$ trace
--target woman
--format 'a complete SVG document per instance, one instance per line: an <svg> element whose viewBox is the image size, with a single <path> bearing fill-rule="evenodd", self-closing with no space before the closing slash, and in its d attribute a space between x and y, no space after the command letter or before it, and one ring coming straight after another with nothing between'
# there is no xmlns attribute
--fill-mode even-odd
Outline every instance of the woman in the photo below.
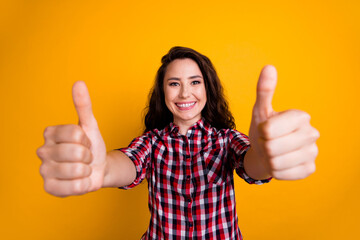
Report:
<svg viewBox="0 0 360 240"><path fill-rule="evenodd" d="M313 172L317 149L315 142L318 137L318 132L310 126L308 114L294 109L276 114L271 107L271 100L276 84L276 70L270 66L265 67L260 76L250 132L251 148L247 137L234 129L235 124L222 93L222 88L214 68L208 58L189 48L174 47L162 59L162 66L159 68L154 86L150 96L148 111L145 118L146 129L143 135L134 139L128 147L106 153L105 145L92 112L90 99L84 82L75 83L73 89L73 99L79 118L79 125L65 125L49 127L44 131L45 144L37 150L43 162L40 171L44 179L44 186L46 191L56 196L65 196L83 194L104 187L117 187L128 189L137 185L146 177L148 181L149 197L149 207L151 214L150 226L142 239L242 239L237 222L233 177L233 169L248 182L260 184L268 182L271 177L279 179L298 179L306 177Z"/></svg>

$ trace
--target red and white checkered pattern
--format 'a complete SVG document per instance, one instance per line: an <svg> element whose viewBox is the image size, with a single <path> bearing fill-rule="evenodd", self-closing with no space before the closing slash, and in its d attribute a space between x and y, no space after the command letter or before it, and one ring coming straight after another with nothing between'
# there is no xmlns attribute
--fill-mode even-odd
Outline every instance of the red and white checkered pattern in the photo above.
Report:
<svg viewBox="0 0 360 240"><path fill-rule="evenodd" d="M256 181L247 176L243 167L243 158L249 147L248 138L243 134L233 129L223 129L219 130L211 127L203 118L191 127L185 136L180 134L177 126L173 123L161 130L152 130L133 140L127 148L120 149L135 163L137 174L135 181L122 189L128 189L137 185L146 177L148 182L149 198L149 206L151 217L149 228L141 239L152 239L156 240L163 239L169 240L186 239L234 239L238 240L243 238L238 226L234 189L233 174L234 168L238 175L250 183L261 184L269 181L271 179Z"/></svg>

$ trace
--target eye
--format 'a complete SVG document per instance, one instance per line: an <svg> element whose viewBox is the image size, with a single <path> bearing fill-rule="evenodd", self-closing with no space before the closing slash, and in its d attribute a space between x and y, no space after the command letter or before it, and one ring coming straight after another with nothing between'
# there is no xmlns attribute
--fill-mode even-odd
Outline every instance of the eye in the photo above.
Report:
<svg viewBox="0 0 360 240"><path fill-rule="evenodd" d="M194 85L200 84L201 82L197 80L194 81L193 80L191 84Z"/></svg>
<svg viewBox="0 0 360 240"><path fill-rule="evenodd" d="M180 84L177 82L171 82L170 81L169 86L178 86Z"/></svg>

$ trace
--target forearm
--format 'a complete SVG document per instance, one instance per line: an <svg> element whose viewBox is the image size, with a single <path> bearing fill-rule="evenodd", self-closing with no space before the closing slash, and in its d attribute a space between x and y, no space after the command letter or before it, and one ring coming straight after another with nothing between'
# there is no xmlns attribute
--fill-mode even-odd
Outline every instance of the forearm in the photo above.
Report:
<svg viewBox="0 0 360 240"><path fill-rule="evenodd" d="M264 160L258 155L256 153L253 149L254 148L250 148L247 152L244 159L244 168L247 175L252 178L256 180L262 180L270 178L271 176L267 167Z"/></svg>
<svg viewBox="0 0 360 240"><path fill-rule="evenodd" d="M126 186L130 184L135 180L136 176L136 169L134 164L123 152L116 150L107 153L106 160L106 167L104 177L103 187L121 187Z"/></svg>

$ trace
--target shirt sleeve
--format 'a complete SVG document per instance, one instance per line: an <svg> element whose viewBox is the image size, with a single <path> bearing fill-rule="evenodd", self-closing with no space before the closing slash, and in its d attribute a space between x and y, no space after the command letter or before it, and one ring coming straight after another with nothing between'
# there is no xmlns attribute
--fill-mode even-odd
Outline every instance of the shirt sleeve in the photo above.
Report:
<svg viewBox="0 0 360 240"><path fill-rule="evenodd" d="M118 188L123 189L130 189L138 185L143 181L146 176L146 172L148 164L149 163L151 158L152 142L151 134L149 133L145 133L145 134L132 140L128 147L124 148L116 149L121 151L129 157L133 162L136 168L136 172L137 172L135 180L130 184L126 186L120 187Z"/></svg>
<svg viewBox="0 0 360 240"><path fill-rule="evenodd" d="M250 144L249 140L247 136L235 130L231 130L230 132L229 141L229 156L231 160L232 158L234 168L237 174L238 175L248 183L251 184L255 184L260 185L266 183L268 183L271 179L272 178L261 180L256 180L248 176L244 168L244 158L246 153L250 148Z"/></svg>

